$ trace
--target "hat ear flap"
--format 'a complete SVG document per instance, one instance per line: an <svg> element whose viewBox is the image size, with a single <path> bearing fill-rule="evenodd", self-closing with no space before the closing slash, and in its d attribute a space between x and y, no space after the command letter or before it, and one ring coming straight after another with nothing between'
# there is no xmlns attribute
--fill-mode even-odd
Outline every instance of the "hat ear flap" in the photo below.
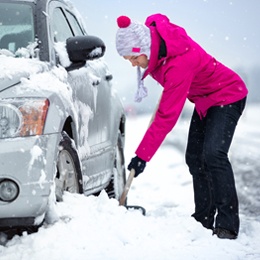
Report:
<svg viewBox="0 0 260 260"><path fill-rule="evenodd" d="M148 93L148 91L146 87L144 85L144 81L143 83L141 69L138 65L137 70L137 76L138 86L135 96L135 102L141 102L143 98L147 97Z"/></svg>

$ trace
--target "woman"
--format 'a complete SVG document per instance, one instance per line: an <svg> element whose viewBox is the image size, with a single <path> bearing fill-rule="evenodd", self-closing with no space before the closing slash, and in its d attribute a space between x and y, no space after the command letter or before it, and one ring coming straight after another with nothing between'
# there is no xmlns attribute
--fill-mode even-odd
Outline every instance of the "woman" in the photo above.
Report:
<svg viewBox="0 0 260 260"><path fill-rule="evenodd" d="M171 23L167 17L161 14L156 14L148 17L144 25L133 22L127 16L120 16L117 21L119 27L116 37L116 45L118 53L138 68L138 75L140 75L140 67L146 70L139 81L136 100L140 101L147 93L142 81L149 74L163 86L162 96L153 120L146 132L136 151L136 155L131 161L127 169L135 169L135 177L145 170L146 162L150 161L166 136L176 124L187 97L195 106L190 125L186 154L186 161L193 180L195 211L192 216L206 228L211 229L219 238L236 239L239 231L239 216L238 201L232 168L228 158L228 153L237 123L245 106L248 91L243 81L236 73L219 62L210 55L200 46L188 36L183 28Z"/></svg>

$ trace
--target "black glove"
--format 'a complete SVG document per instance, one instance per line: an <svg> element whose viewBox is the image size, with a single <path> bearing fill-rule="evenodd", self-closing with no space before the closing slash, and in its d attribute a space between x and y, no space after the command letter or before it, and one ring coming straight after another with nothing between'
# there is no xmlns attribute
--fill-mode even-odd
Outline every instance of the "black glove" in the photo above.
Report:
<svg viewBox="0 0 260 260"><path fill-rule="evenodd" d="M133 177L136 177L141 173L143 172L146 166L146 161L143 160L137 156L133 158L132 157L130 164L128 166L128 170L134 169L135 171L135 176Z"/></svg>

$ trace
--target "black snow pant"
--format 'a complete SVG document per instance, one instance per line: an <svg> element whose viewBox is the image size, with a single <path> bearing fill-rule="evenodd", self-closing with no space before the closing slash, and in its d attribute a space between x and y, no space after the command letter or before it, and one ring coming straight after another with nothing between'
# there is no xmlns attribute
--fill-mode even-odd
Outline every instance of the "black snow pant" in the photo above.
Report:
<svg viewBox="0 0 260 260"><path fill-rule="evenodd" d="M220 227L234 232L238 234L239 230L239 207L233 172L228 156L228 152L230 147L237 123L245 107L246 98L228 105L211 107L207 112L206 118L201 119L195 109L191 119L186 154L186 162L189 168L193 181L195 208L195 212L192 216L204 226L209 229Z"/></svg>

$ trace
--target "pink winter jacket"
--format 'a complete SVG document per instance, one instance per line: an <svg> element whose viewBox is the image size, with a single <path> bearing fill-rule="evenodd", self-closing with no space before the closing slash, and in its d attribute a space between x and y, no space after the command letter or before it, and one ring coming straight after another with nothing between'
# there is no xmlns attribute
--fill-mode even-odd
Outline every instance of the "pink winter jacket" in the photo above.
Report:
<svg viewBox="0 0 260 260"><path fill-rule="evenodd" d="M162 85L163 89L162 97L159 106L152 123L146 132L141 142L136 151L136 155L149 162L167 135L175 125L179 117L187 97L194 105L201 118L205 117L208 109L213 106L226 105L243 99L248 93L246 86L240 77L233 71L223 65L208 54L195 42L187 35L184 29L176 25L172 24L166 16L160 14L156 14L148 17L145 24L150 29L152 41L151 44L151 53L148 67L144 73L143 79L149 74L158 82ZM159 52L161 41L161 37L165 42L166 48L166 57L159 57Z"/></svg>

